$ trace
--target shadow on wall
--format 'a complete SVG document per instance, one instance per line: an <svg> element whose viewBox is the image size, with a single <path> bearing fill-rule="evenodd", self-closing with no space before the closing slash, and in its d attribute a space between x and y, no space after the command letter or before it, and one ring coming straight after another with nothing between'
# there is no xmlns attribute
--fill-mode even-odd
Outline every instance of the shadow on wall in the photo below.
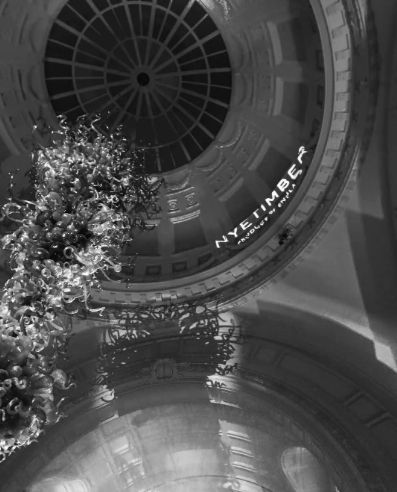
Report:
<svg viewBox="0 0 397 492"><path fill-rule="evenodd" d="M346 219L350 244L362 298L368 318L370 328L374 336L374 347L378 360L397 370L397 338L395 332L397 317L397 266L395 233L391 216L392 210L390 195L393 191L393 181L387 171L389 167L395 169L395 156L390 153L395 141L395 124L390 118L396 91L392 74L395 63L395 25L397 18L397 4L383 0L369 3L365 18L367 29L372 30L372 44L368 63L372 66L370 80L360 81L356 89L356 98L362 97L360 89L368 89L368 98L373 100L376 108L367 115L368 138L362 144L362 150L367 153L360 169L357 185L360 213L348 210L346 214ZM353 30L358 26L352 25Z"/></svg>
<svg viewBox="0 0 397 492"><path fill-rule="evenodd" d="M374 336L374 345L378 359L391 367L396 367L397 361L397 338L395 332L395 328L397 320L397 279L395 265L395 253L392 249L392 244L387 221L366 215L348 211L347 220L352 253L362 298L368 318L370 328Z"/></svg>
<svg viewBox="0 0 397 492"><path fill-rule="evenodd" d="M325 360L334 361L345 361L348 355L350 361L361 367L364 361L368 363L369 359L374 359L374 351L372 341L365 337L351 330L346 326L330 318L299 309L279 304L258 300L258 306L259 314L235 313L250 321L250 325L257 336L262 336L273 341L287 344L318 356ZM385 372L393 373L384 367ZM351 357L354 351L356 359Z"/></svg>

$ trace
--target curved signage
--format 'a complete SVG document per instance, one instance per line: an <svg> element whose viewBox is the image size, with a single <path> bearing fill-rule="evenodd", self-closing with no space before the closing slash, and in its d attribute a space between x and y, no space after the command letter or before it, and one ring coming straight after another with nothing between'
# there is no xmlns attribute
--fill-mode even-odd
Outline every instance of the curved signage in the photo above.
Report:
<svg viewBox="0 0 397 492"><path fill-rule="evenodd" d="M225 247L231 249L240 249L250 243L257 234L276 219L290 200L298 188L300 182L308 166L304 161L304 156L310 152L302 145L299 149L296 163L292 163L283 177L278 182L273 190L269 193L252 213L232 230L223 235L222 238L215 241L216 248L220 248Z"/></svg>

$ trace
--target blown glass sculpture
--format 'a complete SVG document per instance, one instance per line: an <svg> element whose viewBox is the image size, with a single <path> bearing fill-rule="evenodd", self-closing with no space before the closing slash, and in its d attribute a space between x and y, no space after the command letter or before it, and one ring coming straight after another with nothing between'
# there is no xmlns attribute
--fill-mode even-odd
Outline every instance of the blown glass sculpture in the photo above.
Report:
<svg viewBox="0 0 397 492"><path fill-rule="evenodd" d="M9 199L2 209L2 220L11 219L19 226L1 239L1 248L9 250L12 276L5 284L0 302L0 462L19 447L28 445L37 438L46 424L54 423L61 417L54 393L55 388L67 389L72 385L65 373L56 367L57 356L65 350L70 334L70 327L61 317L77 313L82 305L89 311L101 314L104 308L91 308L88 303L93 288L100 288L102 275L108 278L108 271L121 272L121 264L116 260L124 245L133 238L137 229L143 230L153 227L146 222L158 210L158 195L161 181L146 174L139 154L131 152L119 128L111 135L104 134L95 127L99 119L79 118L74 125L69 125L65 118L61 116L58 130L48 132L48 145L35 146L32 156L33 164L30 175L34 186L35 201Z"/></svg>

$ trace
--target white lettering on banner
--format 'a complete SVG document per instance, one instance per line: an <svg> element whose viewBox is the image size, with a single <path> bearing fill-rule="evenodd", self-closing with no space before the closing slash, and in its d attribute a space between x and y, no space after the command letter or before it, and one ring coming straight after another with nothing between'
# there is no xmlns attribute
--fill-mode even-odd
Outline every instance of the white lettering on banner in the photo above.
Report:
<svg viewBox="0 0 397 492"><path fill-rule="evenodd" d="M228 235L232 235L237 238L238 234L238 227L236 227L233 231L228 233Z"/></svg>
<svg viewBox="0 0 397 492"><path fill-rule="evenodd" d="M237 239L239 235L239 230L245 233L244 236L239 238L237 244L247 241L249 237L259 230L269 221L269 217L276 213L276 209L281 209L289 200L297 186L295 182L303 173L303 169L298 169L297 164L293 163L289 168L285 176L279 180L275 188L271 191L271 196L264 199L265 205L263 202L249 217L245 219L236 227L233 230L222 236L222 240L216 240L215 243L218 249L222 243L229 243L229 235ZM308 152L304 146L300 146L297 161L302 165L302 158ZM261 219L260 224L255 224L256 219ZM267 207L272 207L269 211ZM263 216L264 213L268 215ZM247 233L246 231L251 227Z"/></svg>
<svg viewBox="0 0 397 492"><path fill-rule="evenodd" d="M217 249L218 248L220 248L220 243L227 243L229 242L229 238L228 240L227 236L223 235L223 236L222 240L217 240L215 241Z"/></svg>
<svg viewBox="0 0 397 492"><path fill-rule="evenodd" d="M293 179L295 180L299 177L298 176L302 174L304 172L300 169L301 170L296 170L296 166L297 165L293 164L288 171L288 175Z"/></svg>
<svg viewBox="0 0 397 492"><path fill-rule="evenodd" d="M277 186L281 192L283 192L289 187L290 183L288 180L283 178L283 179L280 180Z"/></svg>
<svg viewBox="0 0 397 492"><path fill-rule="evenodd" d="M308 153L308 151L304 148L306 147L302 146L299 149L298 160L301 165L302 163L302 158L304 154Z"/></svg>
<svg viewBox="0 0 397 492"><path fill-rule="evenodd" d="M279 194L274 190L270 198L266 198L265 201L268 206L271 206L273 201L279 198Z"/></svg>
<svg viewBox="0 0 397 492"><path fill-rule="evenodd" d="M240 223L240 228L241 226L242 230L245 230L252 226L252 225L248 220L244 220L244 221Z"/></svg>

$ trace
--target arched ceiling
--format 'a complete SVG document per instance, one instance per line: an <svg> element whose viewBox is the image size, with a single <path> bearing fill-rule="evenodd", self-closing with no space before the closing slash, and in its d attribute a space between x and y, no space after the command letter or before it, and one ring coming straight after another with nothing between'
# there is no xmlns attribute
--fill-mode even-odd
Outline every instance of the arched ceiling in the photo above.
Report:
<svg viewBox="0 0 397 492"><path fill-rule="evenodd" d="M367 444L372 442L371 431L363 424L370 416L361 413L361 408L353 397L357 392L356 384L346 375L323 365L317 360L286 345L278 344L254 335L255 330L261 333L261 327L242 325L250 332L234 345L236 349L227 363L239 362L238 370L224 374L214 365L204 338L198 338L190 333L183 336L171 335L168 328L162 335L155 329L151 338L137 341L124 350L115 352L116 360L112 367L111 391L103 386L90 387L89 381L97 359L85 358L82 366L75 370L79 384L65 408L69 416L41 437L40 442L15 456L14 465L29 464L20 476L9 473L8 491L18 490L18 486L36 483L39 488L42 479L54 477L60 484L80 480L91 485L91 490L153 490L165 492L172 490L267 492L291 492L282 464L285 452L296 447L305 447L316 457L322 469L313 470L306 483L318 484L311 492L335 492L335 485L342 492L388 490L377 479L378 454L367 449ZM303 474L295 472L295 478L303 479ZM97 327L91 334L97 337ZM12 459L5 465L12 467ZM372 414L379 415L375 407Z"/></svg>
<svg viewBox="0 0 397 492"><path fill-rule="evenodd" d="M148 170L165 177L161 199L162 211L152 222L158 226L151 232L142 233L125 250L122 259L125 266L118 283L104 283L105 293L96 295L97 302L150 302L158 300L210 296L226 300L235 298L269 280L284 269L309 242L335 206L360 156L359 137L368 107L353 90L350 80L368 75L368 52L363 49L353 55L362 62L352 70L353 47L364 40L367 31L350 29L346 20L355 17L360 28L359 13L350 5L334 2L332 8L317 0L297 2L289 0L212 1L142 0L116 0L57 1L41 0L34 5L24 2L4 2L0 20L3 40L10 49L2 52L3 93L2 134L11 152L21 156L5 158L4 171L12 167L29 168L29 159L21 157L29 146L31 126L40 116L54 123L56 114L63 111L72 118L83 112L107 111L109 127L122 123L132 148L144 148ZM302 157L301 146L311 149ZM133 272L130 263L137 258Z"/></svg>
<svg viewBox="0 0 397 492"><path fill-rule="evenodd" d="M205 403L192 402L148 408L123 415L118 419L111 421L82 437L59 455L40 473L41 477L57 475L76 477L91 484L90 490L99 492L132 490L136 492L146 491L161 492L214 492L224 490L239 490L247 492L290 492L290 487L281 465L281 454L296 444L297 438L291 425L290 433L273 417L269 418L265 409L262 419L236 409ZM319 487L315 492L334 492L334 490Z"/></svg>

